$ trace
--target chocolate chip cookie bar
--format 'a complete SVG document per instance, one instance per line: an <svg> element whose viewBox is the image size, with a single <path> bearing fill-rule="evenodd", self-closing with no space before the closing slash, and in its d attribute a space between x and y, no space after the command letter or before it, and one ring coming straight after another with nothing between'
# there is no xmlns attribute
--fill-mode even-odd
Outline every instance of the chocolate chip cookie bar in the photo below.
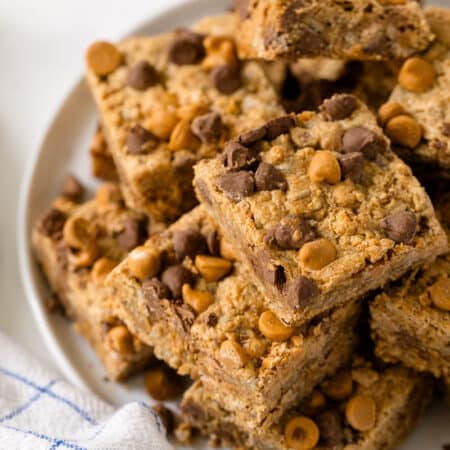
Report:
<svg viewBox="0 0 450 450"><path fill-rule="evenodd" d="M418 164L424 164L433 165L442 170L442 174L450 178L450 24L450 10L435 8L430 8L424 13L436 37L436 41L424 54L407 59L404 63L399 73L397 85L393 91L388 102L379 109L379 121L394 144L394 148L406 161L411 162L414 168Z"/></svg>
<svg viewBox="0 0 450 450"><path fill-rule="evenodd" d="M251 428L269 425L266 420L274 420L301 397L307 396L318 382L349 360L356 341L354 327L360 308L359 302L352 302L300 327L289 327L283 324L268 307L265 300L250 281L245 267L237 261L233 250L221 236L214 221L207 215L203 206L199 206L160 234L152 236L143 246L137 248L115 269L108 275L106 283L110 295L118 306L117 314L137 337L154 349L155 355L183 374L196 378L201 375L207 375L217 383L221 402L245 420Z"/></svg>
<svg viewBox="0 0 450 450"><path fill-rule="evenodd" d="M217 221L224 234L248 266L253 281L271 303L271 308L285 324L295 325L379 287L405 273L411 268L432 260L446 249L446 237L436 217L429 198L408 167L390 150L389 143L366 106L351 95L342 94L325 101L319 113L308 112L280 117L229 142L222 155L212 160L199 162L195 168L195 183L198 197Z"/></svg>
<svg viewBox="0 0 450 450"><path fill-rule="evenodd" d="M148 215L156 222L171 221L194 206L196 201L192 186L192 166L198 159L214 157L224 141L283 112L271 84L258 63L239 61L233 37L222 33L224 18L219 18L216 24L212 18L208 22L212 32L206 33L206 25L201 25L202 33L182 29L169 34L151 37L133 37L115 45L100 41L89 47L86 54L88 83L97 105L106 139L119 174L126 203L131 208Z"/></svg>
<svg viewBox="0 0 450 450"><path fill-rule="evenodd" d="M376 354L382 359L389 362L400 362L407 366L419 371L427 371L438 377L442 377L450 382L450 253L438 258L435 262L428 266L412 272L382 292L370 305L372 335L376 345ZM436 201L438 215L450 236L450 196L448 193Z"/></svg>
<svg viewBox="0 0 450 450"><path fill-rule="evenodd" d="M240 56L244 58L260 58L268 60L321 56L349 60L366 60L377 59L396 60L406 58L417 52L425 49L431 41L433 36L417 2L413 0L348 0L344 1L326 0L310 0L306 1L290 0L236 0L236 7L242 21L238 29L238 46Z"/></svg>
<svg viewBox="0 0 450 450"><path fill-rule="evenodd" d="M237 419L233 410L227 410L211 396L210 392L200 379L185 394L181 404L181 408L185 421L210 439L212 445L239 448L265 450L310 449L361 450L387 450L394 449L414 427L416 422L431 399L432 383L424 377L401 367L395 367L384 369L375 369L367 361L356 359L351 369L341 371L317 387L309 399L303 401L284 414L281 420L268 429L255 431L249 430L246 423Z"/></svg>
<svg viewBox="0 0 450 450"><path fill-rule="evenodd" d="M145 367L152 359L152 350L133 336L112 311L111 302L107 297L103 287L105 276L145 236L143 217L123 207L122 199L118 185L111 183L104 184L97 190L96 199L82 204L76 203L76 181L72 178L66 186L62 196L57 198L50 209L34 226L32 232L32 244L34 253L42 268L52 291L62 305L67 316L74 321L76 330L85 337L98 354L110 379L121 380Z"/></svg>

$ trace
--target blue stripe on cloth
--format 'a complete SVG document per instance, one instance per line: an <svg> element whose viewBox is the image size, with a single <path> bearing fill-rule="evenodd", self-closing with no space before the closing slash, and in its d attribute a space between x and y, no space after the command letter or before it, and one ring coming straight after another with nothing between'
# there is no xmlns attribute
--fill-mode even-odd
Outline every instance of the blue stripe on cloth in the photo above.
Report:
<svg viewBox="0 0 450 450"><path fill-rule="evenodd" d="M71 401L65 398L60 396L49 390L36 384L30 380L26 378L7 369L0 367L0 373L1 373L25 384L32 387L38 391L47 395L65 404L75 411L88 422L93 425L97 425L97 421L94 419L85 411L80 407Z"/></svg>
<svg viewBox="0 0 450 450"><path fill-rule="evenodd" d="M43 392L39 391L25 403L14 410L12 411L8 414L0 418L0 423L10 420L17 416L27 409L43 395ZM43 388L47 390L57 382L57 380L52 380L48 385Z"/></svg>
<svg viewBox="0 0 450 450"><path fill-rule="evenodd" d="M78 445L69 442L65 440L53 438L44 434L40 433L30 430L24 430L14 427L8 425L0 424L0 428L1 427L14 431L27 435L32 436L38 439L47 441L56 444L61 445L69 449L78 450L88 450L87 448L78 446Z"/></svg>

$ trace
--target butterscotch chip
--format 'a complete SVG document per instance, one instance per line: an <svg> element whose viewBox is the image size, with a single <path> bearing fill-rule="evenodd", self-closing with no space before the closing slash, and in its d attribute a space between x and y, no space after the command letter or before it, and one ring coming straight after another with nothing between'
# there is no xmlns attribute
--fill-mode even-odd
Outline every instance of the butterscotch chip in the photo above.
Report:
<svg viewBox="0 0 450 450"><path fill-rule="evenodd" d="M326 403L326 399L324 395L319 391L318 390L314 390L310 397L307 399L306 403L308 410L308 411L315 412L322 410L325 407Z"/></svg>
<svg viewBox="0 0 450 450"><path fill-rule="evenodd" d="M63 230L63 237L66 244L70 247L76 249L81 249L86 247L90 241L91 235L89 228L89 222L85 219L80 217L71 217L65 222Z"/></svg>
<svg viewBox="0 0 450 450"><path fill-rule="evenodd" d="M399 115L389 120L385 127L385 131L388 136L393 142L413 149L419 144L422 137L422 127L415 119L407 115Z"/></svg>
<svg viewBox="0 0 450 450"><path fill-rule="evenodd" d="M174 129L179 121L179 119L175 111L171 111L163 107L153 110L147 119L145 123L148 129L151 133L157 137L162 140L167 140L171 135Z"/></svg>
<svg viewBox="0 0 450 450"><path fill-rule="evenodd" d="M86 61L88 68L98 76L105 76L111 73L121 65L122 60L122 56L118 49L112 44L104 41L100 41L92 44L88 49L86 55Z"/></svg>
<svg viewBox="0 0 450 450"><path fill-rule="evenodd" d="M385 126L389 120L397 116L404 115L408 115L403 107L403 106L398 103L394 102L387 102L380 107L378 111L378 120L381 126Z"/></svg>
<svg viewBox="0 0 450 450"><path fill-rule="evenodd" d="M427 61L419 57L413 57L405 61L400 71L398 80L400 85L405 89L409 91L419 93L424 92L432 88L435 82L436 74L434 67Z"/></svg>
<svg viewBox="0 0 450 450"><path fill-rule="evenodd" d="M102 257L96 261L92 269L92 276L94 281L98 283L104 279L117 265L118 262L106 257Z"/></svg>
<svg viewBox="0 0 450 450"><path fill-rule="evenodd" d="M431 286L430 290L429 290L432 302L436 307L445 311L450 311L450 278L440 278L435 284Z"/></svg>
<svg viewBox="0 0 450 450"><path fill-rule="evenodd" d="M109 206L107 205L118 203L122 201L122 195L118 184L114 183L104 183L97 188L95 199L98 204L102 206Z"/></svg>
<svg viewBox="0 0 450 450"><path fill-rule="evenodd" d="M325 395L330 398L337 401L341 401L347 398L352 394L353 390L353 381L351 373L348 371L341 371L332 378L325 381L322 386L322 390Z"/></svg>
<svg viewBox="0 0 450 450"><path fill-rule="evenodd" d="M315 152L308 169L308 174L311 180L317 183L326 182L331 184L335 184L341 180L341 169L338 161L335 155L331 151L325 150Z"/></svg>
<svg viewBox="0 0 450 450"><path fill-rule="evenodd" d="M243 368L247 363L249 359L248 355L245 351L240 344L235 341L230 340L226 340L221 344L219 352L219 356L222 363L226 368L230 370Z"/></svg>
<svg viewBox="0 0 450 450"><path fill-rule="evenodd" d="M167 369L159 367L151 370L146 373L144 377L144 381L145 389L152 398L158 401L164 401L173 400L177 398L181 391L181 381L177 377L173 375Z"/></svg>
<svg viewBox="0 0 450 450"><path fill-rule="evenodd" d="M352 370L352 377L355 382L365 387L369 387L377 381L380 377L379 373L372 369L364 367L360 367L362 368L357 368Z"/></svg>
<svg viewBox="0 0 450 450"><path fill-rule="evenodd" d="M82 249L71 255L71 259L72 263L75 268L82 268L91 266L96 260L99 252L97 242L94 240L90 240Z"/></svg>
<svg viewBox="0 0 450 450"><path fill-rule="evenodd" d="M130 271L135 277L142 281L147 278L153 277L159 272L161 265L160 255L153 249L142 246L134 249L129 255L127 259L127 264Z"/></svg>
<svg viewBox="0 0 450 450"><path fill-rule="evenodd" d="M210 256L206 255L197 255L195 259L195 266L199 271L206 281L211 282L218 281L229 273L232 267L232 263L230 261L220 258Z"/></svg>
<svg viewBox="0 0 450 450"><path fill-rule="evenodd" d="M222 238L220 241L220 255L224 258L231 261L235 261L239 259L237 254L233 247L231 245L226 239Z"/></svg>
<svg viewBox="0 0 450 450"><path fill-rule="evenodd" d="M192 307L197 314L201 314L203 312L214 302L214 298L209 292L196 290L192 289L189 284L184 284L182 288L182 298L185 304L187 304Z"/></svg>
<svg viewBox="0 0 450 450"><path fill-rule="evenodd" d="M210 69L223 64L237 64L237 55L234 41L228 37L220 36L207 36L204 41L204 45L206 52L206 56L202 63L203 67Z"/></svg>
<svg viewBox="0 0 450 450"><path fill-rule="evenodd" d="M201 144L200 140L195 136L191 130L191 124L189 119L183 119L177 123L171 134L169 143L168 147L171 151L186 150L195 150L199 148Z"/></svg>
<svg viewBox="0 0 450 450"><path fill-rule="evenodd" d="M356 395L350 399L346 406L345 412L348 423L355 429L359 431L369 431L375 426L376 420L376 405L374 400L370 397L363 395Z"/></svg>
<svg viewBox="0 0 450 450"><path fill-rule="evenodd" d="M293 334L293 329L283 324L273 312L269 311L264 311L260 316L258 322L258 327L261 333L271 341L284 341L288 339Z"/></svg>
<svg viewBox="0 0 450 450"><path fill-rule="evenodd" d="M286 445L289 449L302 450L309 450L314 448L317 444L319 440L319 430L315 422L308 418L303 416L298 416L290 420L287 424L284 431L284 436L286 441Z"/></svg>
<svg viewBox="0 0 450 450"><path fill-rule="evenodd" d="M112 349L117 352L123 354L128 354L133 352L133 338L127 327L122 325L111 328L108 332L107 337Z"/></svg>
<svg viewBox="0 0 450 450"><path fill-rule="evenodd" d="M299 258L301 265L306 268L312 270L320 270L335 260L337 256L337 252L335 246L329 241L325 239L319 239L307 243L300 249Z"/></svg>

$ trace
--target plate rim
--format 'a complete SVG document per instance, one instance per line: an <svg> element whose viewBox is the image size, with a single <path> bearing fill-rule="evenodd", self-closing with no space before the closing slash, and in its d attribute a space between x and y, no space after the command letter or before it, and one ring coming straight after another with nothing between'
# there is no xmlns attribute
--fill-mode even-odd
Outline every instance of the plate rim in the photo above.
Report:
<svg viewBox="0 0 450 450"><path fill-rule="evenodd" d="M61 345L52 325L50 316L43 303L33 275L36 264L32 255L30 233L30 197L40 156L44 151L52 131L59 117L66 108L72 97L84 82L84 74L77 76L70 86L63 98L49 116L37 145L33 150L27 163L24 168L24 172L20 183L18 207L16 218L17 232L16 251L17 249L20 278L28 305L31 309L33 319L57 367L68 380L76 386L93 392ZM178 9L201 4L202 0L176 0L171 5L163 5L128 30L112 40L116 42L129 36L139 34L143 28L153 21L161 20L166 15L173 13Z"/></svg>

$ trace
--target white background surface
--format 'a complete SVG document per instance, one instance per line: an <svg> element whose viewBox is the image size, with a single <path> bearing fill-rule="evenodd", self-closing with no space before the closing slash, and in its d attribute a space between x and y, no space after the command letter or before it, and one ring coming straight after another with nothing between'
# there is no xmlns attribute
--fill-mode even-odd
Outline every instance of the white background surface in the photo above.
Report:
<svg viewBox="0 0 450 450"><path fill-rule="evenodd" d="M82 72L84 65L84 50L91 42L100 38L113 40L153 13L169 5L176 4L179 0L12 0L0 0L0 329L13 337L49 365L54 365L32 318L20 281L16 250L16 220L19 189L25 165L30 156L37 148L48 124L61 101Z"/></svg>

